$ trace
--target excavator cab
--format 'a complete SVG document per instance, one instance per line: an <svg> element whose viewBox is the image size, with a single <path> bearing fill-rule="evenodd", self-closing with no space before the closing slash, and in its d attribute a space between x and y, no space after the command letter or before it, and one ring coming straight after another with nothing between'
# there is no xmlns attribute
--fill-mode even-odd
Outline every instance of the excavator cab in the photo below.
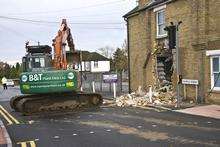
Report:
<svg viewBox="0 0 220 147"><path fill-rule="evenodd" d="M46 45L40 45L36 46L26 46L27 53L22 59L23 68L23 72L41 71L46 71L51 70L53 69L52 64L52 57L51 50L52 50L50 46Z"/></svg>

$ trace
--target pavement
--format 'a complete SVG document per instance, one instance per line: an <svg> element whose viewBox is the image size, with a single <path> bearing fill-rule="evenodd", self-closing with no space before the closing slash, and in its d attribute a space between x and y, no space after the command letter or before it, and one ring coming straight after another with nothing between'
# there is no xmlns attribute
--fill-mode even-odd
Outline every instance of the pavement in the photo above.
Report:
<svg viewBox="0 0 220 147"><path fill-rule="evenodd" d="M177 112L184 113L188 114L201 116L213 118L220 119L220 105L207 105L203 106L197 106L190 108L178 110L175 111Z"/></svg>
<svg viewBox="0 0 220 147"><path fill-rule="evenodd" d="M8 133L1 119L0 122L0 147L12 147L12 143Z"/></svg>

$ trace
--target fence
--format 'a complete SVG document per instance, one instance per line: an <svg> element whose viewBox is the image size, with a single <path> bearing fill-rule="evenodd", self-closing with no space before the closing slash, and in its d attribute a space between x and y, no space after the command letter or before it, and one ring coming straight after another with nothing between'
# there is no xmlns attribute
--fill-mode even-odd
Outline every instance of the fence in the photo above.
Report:
<svg viewBox="0 0 220 147"><path fill-rule="evenodd" d="M83 91L89 92L93 92L94 91L103 95L107 97L113 97L113 83L104 83L103 80L103 73L83 73L82 78L82 85ZM126 79L120 77L119 73L118 75L118 79L119 79L117 83L116 84L117 96L122 94L124 93L128 93L128 82L126 82Z"/></svg>

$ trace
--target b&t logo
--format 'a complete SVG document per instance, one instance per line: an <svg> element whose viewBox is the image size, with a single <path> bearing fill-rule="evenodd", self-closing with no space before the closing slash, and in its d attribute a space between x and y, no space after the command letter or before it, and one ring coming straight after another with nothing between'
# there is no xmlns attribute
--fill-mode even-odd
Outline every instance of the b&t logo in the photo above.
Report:
<svg viewBox="0 0 220 147"><path fill-rule="evenodd" d="M21 78L22 82L26 82L28 79L29 78L25 75L21 75L23 76Z"/></svg>

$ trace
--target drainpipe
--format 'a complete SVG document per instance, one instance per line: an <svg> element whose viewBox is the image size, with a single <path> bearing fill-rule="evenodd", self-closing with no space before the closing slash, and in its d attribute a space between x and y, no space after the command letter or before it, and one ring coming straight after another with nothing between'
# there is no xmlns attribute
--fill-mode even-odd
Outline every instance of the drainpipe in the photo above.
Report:
<svg viewBox="0 0 220 147"><path fill-rule="evenodd" d="M180 55L179 40L179 27L182 22L183 21L179 21L176 25L176 70L178 78L177 89L177 106L179 109L180 105L180 88L182 80L181 82L180 80L181 73L180 60Z"/></svg>
<svg viewBox="0 0 220 147"><path fill-rule="evenodd" d="M129 82L128 86L129 92L130 94L131 92L131 82L130 67L130 43L129 39L130 41L129 36L129 26L128 19L126 18L123 19L126 21L127 29L127 43L128 57L128 76L129 80L128 78Z"/></svg>

